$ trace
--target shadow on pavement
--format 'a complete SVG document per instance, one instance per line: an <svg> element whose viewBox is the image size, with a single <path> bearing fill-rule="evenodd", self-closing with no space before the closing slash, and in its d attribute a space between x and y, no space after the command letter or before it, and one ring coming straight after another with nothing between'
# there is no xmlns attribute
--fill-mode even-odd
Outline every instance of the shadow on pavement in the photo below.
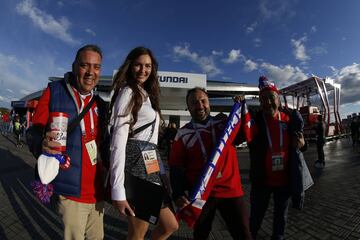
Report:
<svg viewBox="0 0 360 240"><path fill-rule="evenodd" d="M3 149L0 149L0 155L4 161L12 161L2 165L0 171L1 175L0 179L1 185L6 197L3 197L3 204L5 199L9 206L15 214L17 219L21 222L22 226L28 233L31 236L35 239L41 239L44 237L44 233L52 239L61 239L60 234L55 229L60 229L61 225L54 215L54 210L51 209L43 205L37 201L31 191L30 183L32 179L33 168L24 163L22 159ZM57 227L54 229L54 225Z"/></svg>
<svg viewBox="0 0 360 240"><path fill-rule="evenodd" d="M55 240L63 238L63 229L61 220L57 213L57 209L55 203L45 205L39 202L33 193L30 185L34 178L34 168L25 161L22 155L28 154L26 146L23 148L16 148L12 136L4 136L5 142L1 145L0 152L1 159L0 170L0 193L1 199L0 218L0 239L53 239ZM121 220L113 208L108 204L104 219L104 223L105 239L126 239L127 235L127 225L126 221Z"/></svg>

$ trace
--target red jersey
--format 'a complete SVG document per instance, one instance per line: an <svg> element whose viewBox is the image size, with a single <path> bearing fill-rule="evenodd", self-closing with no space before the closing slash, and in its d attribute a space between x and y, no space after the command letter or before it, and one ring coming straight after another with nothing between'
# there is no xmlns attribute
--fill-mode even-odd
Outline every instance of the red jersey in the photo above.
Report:
<svg viewBox="0 0 360 240"><path fill-rule="evenodd" d="M83 118L86 132L85 136L91 136L91 139L87 138L83 136L81 140L82 142L82 165L81 188L81 193L79 198L70 196L65 196L69 199L79 202L90 203L94 203L102 199L102 182L100 179L102 175L101 173L103 169L100 163L93 165L91 163L90 158L86 149L85 144L87 141L95 139L98 144L99 137L97 129L98 129L98 115L96 101L94 103L89 111L93 111L94 123L94 132L95 133L91 134L91 127L90 114L88 111ZM33 125L38 125L44 127L48 124L49 116L50 88L46 88L43 94L40 99L32 119ZM84 103L84 108L89 102L92 96L88 95L83 99ZM81 103L80 96L77 91L74 91L77 101L79 107Z"/></svg>
<svg viewBox="0 0 360 240"><path fill-rule="evenodd" d="M265 184L268 186L285 186L289 184L289 174L288 176L289 168L288 155L289 151L288 151L290 143L289 130L288 128L290 119L288 115L280 111L280 122L277 114L273 117L265 117L265 121L268 130L268 134L264 133L270 138L272 147L268 146L266 150L265 169ZM279 156L280 154L283 158L283 166L281 170L274 170L273 161L273 156ZM259 133L259 129L255 121L251 127L251 135L255 136ZM280 133L282 133L282 147L280 147Z"/></svg>
<svg viewBox="0 0 360 240"><path fill-rule="evenodd" d="M226 119L209 118L211 119L205 124L194 123L190 122L180 129L177 134L174 141L169 161L169 166L179 167L185 169L185 173L187 182L191 188L196 184L201 174L206 162L214 149L226 123ZM241 180L238 165L238 161L235 147L231 145L226 152L223 152L226 156L222 167L219 174L216 179L210 196L222 198L238 197L244 194L241 183Z"/></svg>

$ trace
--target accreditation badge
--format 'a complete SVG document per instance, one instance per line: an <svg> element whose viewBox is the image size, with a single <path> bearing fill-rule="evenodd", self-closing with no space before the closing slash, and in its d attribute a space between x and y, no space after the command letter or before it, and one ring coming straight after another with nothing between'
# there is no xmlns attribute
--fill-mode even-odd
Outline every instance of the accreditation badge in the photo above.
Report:
<svg viewBox="0 0 360 240"><path fill-rule="evenodd" d="M142 154L146 170L147 174L155 173L160 171L159 163L158 162L157 155L155 150L144 150L146 151L142 151Z"/></svg>
<svg viewBox="0 0 360 240"><path fill-rule="evenodd" d="M97 163L97 146L95 140L92 140L90 141L85 144L88 155L89 155L90 161L92 165L96 165Z"/></svg>
<svg viewBox="0 0 360 240"><path fill-rule="evenodd" d="M272 171L279 171L284 170L284 153L282 152L278 152L280 153L274 153L272 156Z"/></svg>

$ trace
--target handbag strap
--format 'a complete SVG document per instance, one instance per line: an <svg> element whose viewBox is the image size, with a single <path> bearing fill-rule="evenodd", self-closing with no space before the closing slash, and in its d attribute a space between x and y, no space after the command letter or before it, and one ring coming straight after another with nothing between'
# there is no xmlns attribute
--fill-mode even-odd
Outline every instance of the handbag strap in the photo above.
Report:
<svg viewBox="0 0 360 240"><path fill-rule="evenodd" d="M148 138L145 141L148 146L149 142L149 141L153 135L154 130L155 126L156 120L157 115L155 115L155 119L151 122L144 125L134 130L133 133L134 134L138 133L144 130L150 126L152 126L151 131L151 133L150 133ZM140 151L139 155L135 158L138 159L139 159L146 147L146 144L141 150L139 146Z"/></svg>
<svg viewBox="0 0 360 240"><path fill-rule="evenodd" d="M144 125L136 129L132 132L133 134L134 135L144 130L155 123L156 121L156 116L155 119L151 122ZM152 134L151 132L150 137L151 139Z"/></svg>
<svg viewBox="0 0 360 240"><path fill-rule="evenodd" d="M154 131L155 124L156 120L156 115L155 118L151 123L145 124L147 125L149 125L142 129L144 129L151 125L152 125L152 127L151 132L146 142L147 142L148 145L149 143L149 141L153 135ZM164 165L161 159L160 154L158 157L158 161L160 169L160 173L161 175L166 174ZM144 126L143 126L139 128L135 130L137 130L145 126L144 124ZM145 148L145 147L140 151L142 152Z"/></svg>
<svg viewBox="0 0 360 240"><path fill-rule="evenodd" d="M67 132L68 134L72 132L82 119L92 106L95 101L95 97L97 96L94 96L83 110L73 121L69 123Z"/></svg>

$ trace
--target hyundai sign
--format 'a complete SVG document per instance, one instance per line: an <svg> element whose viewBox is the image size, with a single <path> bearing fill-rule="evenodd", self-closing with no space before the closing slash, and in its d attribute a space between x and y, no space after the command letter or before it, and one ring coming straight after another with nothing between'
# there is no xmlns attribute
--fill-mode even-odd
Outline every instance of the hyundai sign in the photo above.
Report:
<svg viewBox="0 0 360 240"><path fill-rule="evenodd" d="M158 71L158 77L160 84L161 87L176 88L183 88L190 89L196 87L206 88L206 75L204 74L184 73L180 72L176 72Z"/></svg>
<svg viewBox="0 0 360 240"><path fill-rule="evenodd" d="M204 74L184 73L180 72L176 72L158 71L158 78L160 83L160 87L176 88L180 88L189 89L196 87L206 88L206 75ZM114 70L113 73L113 78L114 78L118 70Z"/></svg>
<svg viewBox="0 0 360 240"><path fill-rule="evenodd" d="M11 107L16 108L26 108L26 101L12 101L11 103Z"/></svg>

